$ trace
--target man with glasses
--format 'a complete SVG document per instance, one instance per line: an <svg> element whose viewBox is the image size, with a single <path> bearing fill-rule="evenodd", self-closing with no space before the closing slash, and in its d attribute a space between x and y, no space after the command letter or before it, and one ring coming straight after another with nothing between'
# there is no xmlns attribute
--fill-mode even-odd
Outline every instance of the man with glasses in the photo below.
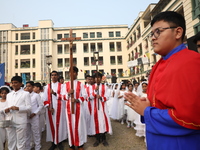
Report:
<svg viewBox="0 0 200 150"><path fill-rule="evenodd" d="M195 35L194 40L195 45L196 43L198 53L200 53L200 32L199 32Z"/></svg>
<svg viewBox="0 0 200 150"><path fill-rule="evenodd" d="M148 89L147 92L148 98L140 98L132 93L125 94L125 98L132 104L128 105L144 117L146 128L146 132L147 146L148 150L198 150L200 147L200 105L199 101L200 97L200 87L199 89L200 79L199 77L200 73L200 55L193 51L187 49L183 43L186 28L183 16L175 12L169 11L158 13L151 22L151 27L152 27L150 36L155 53L159 54L163 57L156 63L151 72Z"/></svg>

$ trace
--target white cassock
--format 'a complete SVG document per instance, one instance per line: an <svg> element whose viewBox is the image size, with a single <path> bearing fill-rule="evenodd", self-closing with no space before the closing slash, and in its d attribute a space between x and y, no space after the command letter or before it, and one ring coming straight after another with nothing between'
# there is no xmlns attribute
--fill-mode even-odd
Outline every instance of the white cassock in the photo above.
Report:
<svg viewBox="0 0 200 150"><path fill-rule="evenodd" d="M60 93L61 95L62 84L58 82L54 83L51 83L51 87L53 91L57 93L57 95L50 94L50 84L47 85L44 90L44 103L45 107L49 106L51 103L51 95L52 97L52 102L54 111L53 115L47 108L46 111L46 141L50 141L55 143L56 144L57 144L67 139L67 126L65 110L65 101L62 101Z"/></svg>
<svg viewBox="0 0 200 150"><path fill-rule="evenodd" d="M86 125L87 135L91 135L90 131L91 129L90 130L90 125L91 111L91 102L89 100L90 90L90 86L92 85L86 84L88 85L84 85L85 90L87 94L87 97L85 101L84 102L84 107L85 119Z"/></svg>
<svg viewBox="0 0 200 150"><path fill-rule="evenodd" d="M74 106L74 114L72 114L71 105L71 100L67 93L70 91L71 87L71 82L67 82L67 83L63 85L63 90L62 95L63 93L63 99L66 100L66 114L68 126L68 137L69 145L72 146L80 146L84 144L87 140L87 135L85 119L84 112L84 100L86 99L87 95L83 85L80 81L74 80L74 99L78 99L79 101L80 102L75 102L73 108Z"/></svg>
<svg viewBox="0 0 200 150"><path fill-rule="evenodd" d="M4 142L6 142L6 129L4 128L0 128L0 150L3 150L4 148ZM6 120L5 119L5 115L4 111L7 105L7 104L6 100L5 102L0 102L0 121Z"/></svg>
<svg viewBox="0 0 200 150"><path fill-rule="evenodd" d="M40 150L41 146L41 138L40 133L39 120L39 116L40 112L43 107L43 101L42 103L40 95L34 92L32 92L31 94L30 92L31 100L31 107L32 109L30 114L35 113L36 115L32 118L30 119L28 116L27 131L27 135L26 146L26 150L31 150L31 142L33 136L33 138L35 150Z"/></svg>
<svg viewBox="0 0 200 150"><path fill-rule="evenodd" d="M46 110L44 106L43 107L41 111L40 110L39 118L40 128L40 132L43 132L45 129L45 118L46 112L45 114ZM41 98L41 100L44 104L44 99L43 98L44 92L40 92L39 94Z"/></svg>
<svg viewBox="0 0 200 150"><path fill-rule="evenodd" d="M96 84L91 86L91 88L93 89L89 90L93 92L90 94L91 102L91 106L92 110L91 115L91 120L90 124L91 130L91 134L93 135L101 133L107 133L112 134L112 129L110 120L108 112L107 104L106 103L108 95L107 91L107 87L103 84L100 84L99 87L99 94L102 98L102 100L98 100L96 97L97 92L96 94L95 90L97 85Z"/></svg>
<svg viewBox="0 0 200 150"><path fill-rule="evenodd" d="M8 149L10 150L14 150L16 149L21 150L25 150L26 134L28 120L27 122L27 116L30 114L31 110L31 100L29 92L27 92L22 89L21 89L17 91L13 91L8 94L7 95L7 108L9 108L12 106L20 107L19 108L19 110L11 110L9 111L11 112L7 113L6 120L12 120L13 122L13 127L7 128L6 127L8 139Z"/></svg>

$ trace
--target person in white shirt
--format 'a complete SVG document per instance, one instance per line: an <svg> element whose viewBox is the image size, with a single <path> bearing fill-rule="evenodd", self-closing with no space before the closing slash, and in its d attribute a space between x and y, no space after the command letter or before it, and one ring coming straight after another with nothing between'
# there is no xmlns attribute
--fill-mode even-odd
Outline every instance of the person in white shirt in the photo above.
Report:
<svg viewBox="0 0 200 150"><path fill-rule="evenodd" d="M5 119L5 115L4 110L5 109L7 104L6 98L7 94L12 90L7 86L1 86L0 89L0 97L1 95L0 104L0 121L2 121L2 124ZM3 125L2 127L1 125L0 130L0 150L4 150L5 149L6 135L6 130Z"/></svg>
<svg viewBox="0 0 200 150"><path fill-rule="evenodd" d="M8 142L8 149L11 150L17 150L15 149L22 150L26 150L25 146L26 140L27 120L28 113L29 115L31 111L31 101L30 94L22 89L21 87L22 85L22 78L19 76L13 76L11 80L13 91L8 94L7 97L7 108L5 109L5 113L7 113L6 119L8 120L12 120L13 124L13 126L9 128L5 129L7 130Z"/></svg>
<svg viewBox="0 0 200 150"><path fill-rule="evenodd" d="M39 124L39 114L41 110L43 107L43 103L42 103L40 95L34 92L33 90L34 86L34 82L32 81L30 81L26 83L26 90L30 93L31 99L31 107L32 109L30 115L28 117L27 130L26 134L27 132L26 146L26 150L31 150L31 141L33 135L33 139L35 146L35 150L40 150L41 146L41 140Z"/></svg>

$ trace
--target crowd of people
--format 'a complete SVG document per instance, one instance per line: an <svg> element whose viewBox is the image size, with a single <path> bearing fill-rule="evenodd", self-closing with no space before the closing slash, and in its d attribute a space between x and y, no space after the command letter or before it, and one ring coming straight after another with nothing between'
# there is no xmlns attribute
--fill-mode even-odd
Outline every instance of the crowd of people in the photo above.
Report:
<svg viewBox="0 0 200 150"><path fill-rule="evenodd" d="M155 52L163 57L156 63L151 72L149 81L142 81L140 84L136 82L133 84L129 82L124 83L106 84L102 84L102 74L98 72L91 76L87 75L85 85L77 80L78 70L77 66L69 69L73 71L73 82L69 81L63 84L63 78L59 76L57 71L51 71L51 83L43 87L38 83L31 81L26 82L26 85L22 86L22 78L19 76L15 76L11 79L12 89L8 86L4 86L0 87L0 149L4 150L6 140L9 150L29 150L33 147L37 150L41 149L41 136L43 131L46 130L46 141L52 143L49 150L53 150L57 148L60 150L64 149L62 142L67 140L69 145L69 149L74 150L77 146L79 150L83 150L84 145L87 141L87 137L94 136L96 140L92 146L96 147L101 143L105 146L109 145L105 134L112 134L112 128L110 119L115 120L122 124L126 123L128 128L134 128L136 131L136 136L142 136L146 137L145 141L147 145L147 150L163 150L167 149L186 150L190 149L194 150L198 150L200 146L200 121L198 117L200 113L199 109L200 105L199 100L200 95L199 88L200 80L199 76L200 72L200 55L197 53L188 49L183 43L186 28L183 16L175 12L169 11L158 13L151 22L152 30L150 36ZM199 49L199 34L196 34L194 41Z"/></svg>

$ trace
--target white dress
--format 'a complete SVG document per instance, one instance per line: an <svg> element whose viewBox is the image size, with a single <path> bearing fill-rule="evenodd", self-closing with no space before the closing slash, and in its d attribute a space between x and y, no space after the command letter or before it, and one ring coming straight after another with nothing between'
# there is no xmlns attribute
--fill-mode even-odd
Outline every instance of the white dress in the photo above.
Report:
<svg viewBox="0 0 200 150"><path fill-rule="evenodd" d="M134 122L136 126L134 128L136 131L136 136L142 137L143 135L145 138L145 124L141 122L141 114L140 116L137 112L137 116L135 121ZM138 96L143 97L147 97L147 94L143 93L142 93Z"/></svg>
<svg viewBox="0 0 200 150"><path fill-rule="evenodd" d="M119 96L123 96L122 98L118 98L118 119L122 119L124 115L125 111L124 107L124 95L125 91L120 90Z"/></svg>
<svg viewBox="0 0 200 150"><path fill-rule="evenodd" d="M0 150L4 150L4 143L6 140L6 129L4 128L0 128ZM5 116L4 109L6 108L7 104L6 100L5 102L0 102L0 121L5 120Z"/></svg>
<svg viewBox="0 0 200 150"><path fill-rule="evenodd" d="M117 90L114 90L114 94L115 92L114 96L113 101L111 108L111 112L110 117L113 119L118 119L118 107L119 103L117 95L116 97L117 93L116 94Z"/></svg>

